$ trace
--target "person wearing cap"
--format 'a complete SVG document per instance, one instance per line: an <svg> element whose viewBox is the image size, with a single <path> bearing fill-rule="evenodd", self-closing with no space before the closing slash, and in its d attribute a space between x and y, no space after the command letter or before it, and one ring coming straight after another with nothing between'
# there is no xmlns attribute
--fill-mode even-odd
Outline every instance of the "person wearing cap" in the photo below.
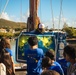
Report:
<svg viewBox="0 0 76 75"><path fill-rule="evenodd" d="M45 32L45 25L40 23L39 22L38 27L36 30L30 32L37 34L41 34Z"/></svg>
<svg viewBox="0 0 76 75"><path fill-rule="evenodd" d="M44 24L39 23L38 25L37 32L40 33L44 33L45 32L45 28Z"/></svg>

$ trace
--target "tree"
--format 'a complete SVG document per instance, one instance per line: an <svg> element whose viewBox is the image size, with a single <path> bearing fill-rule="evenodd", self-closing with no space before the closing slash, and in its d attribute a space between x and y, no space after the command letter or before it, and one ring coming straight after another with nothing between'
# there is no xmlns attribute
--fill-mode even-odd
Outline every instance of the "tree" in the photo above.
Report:
<svg viewBox="0 0 76 75"><path fill-rule="evenodd" d="M76 30L72 27L64 27L63 30L64 31L69 35L67 36L71 38L76 37Z"/></svg>
<svg viewBox="0 0 76 75"><path fill-rule="evenodd" d="M69 25L65 22L63 26L63 28L67 28L68 26Z"/></svg>

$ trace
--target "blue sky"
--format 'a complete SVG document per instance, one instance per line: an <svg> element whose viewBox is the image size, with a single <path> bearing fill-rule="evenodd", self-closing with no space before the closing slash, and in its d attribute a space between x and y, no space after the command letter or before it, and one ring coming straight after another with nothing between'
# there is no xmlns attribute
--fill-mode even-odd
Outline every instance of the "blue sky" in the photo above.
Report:
<svg viewBox="0 0 76 75"><path fill-rule="evenodd" d="M23 22L27 22L27 20L29 13L29 0L0 0L0 17L5 19L14 21L18 22L22 21ZM40 0L40 2L38 10L38 15L41 21L41 22L45 24L45 26L48 26L48 28L52 28L53 27L52 22L53 24L52 20L52 16L51 3L52 5L53 13L54 23L54 27L57 28L58 28L59 22L60 8L60 2L61 0ZM76 27L76 0L62 0L62 11L60 22L60 28L62 28L65 21L68 25L69 26L71 26ZM50 2L52 1L52 3ZM20 6L22 5L22 7ZM21 3L22 1L22 4Z"/></svg>

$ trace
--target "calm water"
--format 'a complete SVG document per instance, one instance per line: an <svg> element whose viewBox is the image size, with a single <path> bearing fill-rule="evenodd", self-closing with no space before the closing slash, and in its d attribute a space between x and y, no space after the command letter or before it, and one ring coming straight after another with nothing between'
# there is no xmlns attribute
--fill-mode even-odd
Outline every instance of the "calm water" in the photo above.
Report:
<svg viewBox="0 0 76 75"><path fill-rule="evenodd" d="M16 60L16 54L15 56L16 50L16 41L15 40L11 40L11 49L13 53L13 58L15 63L17 63Z"/></svg>

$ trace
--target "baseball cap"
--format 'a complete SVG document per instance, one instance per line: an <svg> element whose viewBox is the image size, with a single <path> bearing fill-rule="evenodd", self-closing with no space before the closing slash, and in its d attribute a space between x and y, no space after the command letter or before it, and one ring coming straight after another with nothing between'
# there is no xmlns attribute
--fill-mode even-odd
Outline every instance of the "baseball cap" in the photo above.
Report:
<svg viewBox="0 0 76 75"><path fill-rule="evenodd" d="M42 28L45 28L45 25L40 23L39 26L40 30Z"/></svg>

